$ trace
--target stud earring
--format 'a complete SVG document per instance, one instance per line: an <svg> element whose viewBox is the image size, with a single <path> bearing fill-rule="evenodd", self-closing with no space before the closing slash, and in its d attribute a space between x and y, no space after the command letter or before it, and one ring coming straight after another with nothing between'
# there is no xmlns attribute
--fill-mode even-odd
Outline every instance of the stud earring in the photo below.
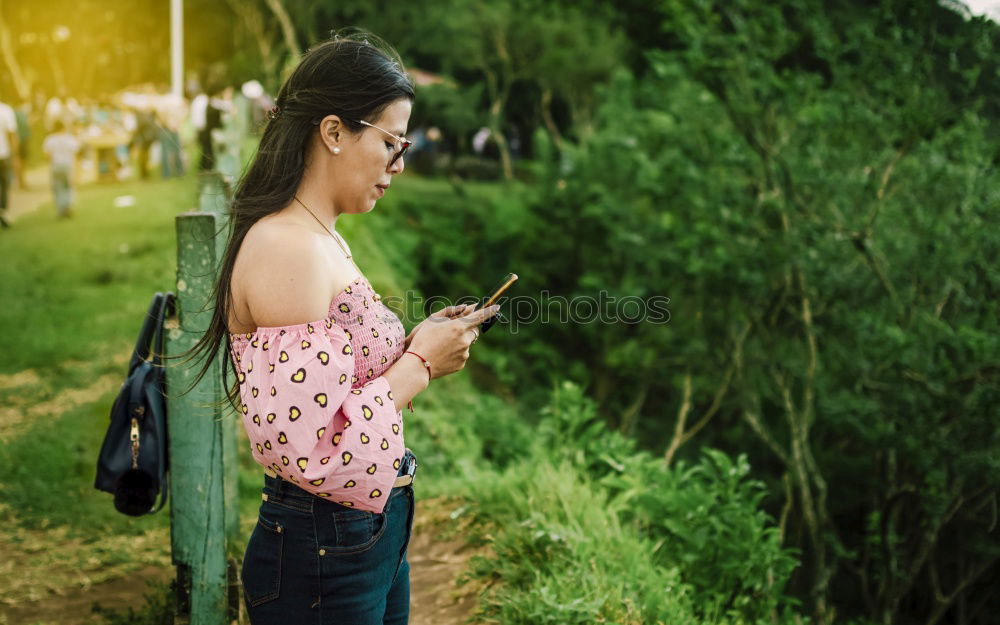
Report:
<svg viewBox="0 0 1000 625"><path fill-rule="evenodd" d="M340 153L341 152L341 148L339 147L332 147L331 150L332 153L335 154L335 155Z"/></svg>

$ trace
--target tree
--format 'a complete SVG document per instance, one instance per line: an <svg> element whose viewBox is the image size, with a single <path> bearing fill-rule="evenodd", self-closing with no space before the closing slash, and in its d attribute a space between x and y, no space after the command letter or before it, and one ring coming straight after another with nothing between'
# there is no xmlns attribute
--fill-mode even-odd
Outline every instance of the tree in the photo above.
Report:
<svg viewBox="0 0 1000 625"><path fill-rule="evenodd" d="M284 60L287 56L287 48L282 46L275 40L277 33L274 23L270 20L267 13L259 3L248 0L227 0L228 7L240 21L240 29L255 46L259 60L259 66L263 74L263 82L273 94L280 86L280 70Z"/></svg>
<svg viewBox="0 0 1000 625"><path fill-rule="evenodd" d="M706 444L751 454L752 464L771 485L771 503L787 545L801 549L804 560L791 585L819 624L845 617L882 622L983 622L1000 607L990 590L1000 551L992 515L1000 488L1000 434L995 426L1000 385L996 256L1000 253L997 185L997 26L982 19L969 20L933 3L719 2L678 0L659 4L663 47L646 51L645 75L619 74L600 94L592 132L558 150L543 136L537 137L535 185L486 203L480 198L458 212L414 217L437 235L453 231L447 260L429 252L422 269L439 284L475 284L484 267L524 267L520 291L596 300L602 291L616 298L670 296L669 325L633 321L520 324L517 338L483 357L529 406L551 379L567 377L584 384L609 423L675 462Z"/></svg>
<svg viewBox="0 0 1000 625"><path fill-rule="evenodd" d="M504 177L509 180L514 176L506 135L506 110L514 89L538 89L538 109L547 129L558 143L562 136L551 114L552 98L558 97L570 108L575 128L583 128L592 105L593 85L603 82L620 62L624 45L620 34L609 29L605 23L590 19L577 8L533 0L505 0L501 2L440 3L432 10L434 21L440 25L440 36L427 40L425 49L441 56L445 71L452 74L473 70L480 74L485 85L488 104L487 125L498 145Z"/></svg>

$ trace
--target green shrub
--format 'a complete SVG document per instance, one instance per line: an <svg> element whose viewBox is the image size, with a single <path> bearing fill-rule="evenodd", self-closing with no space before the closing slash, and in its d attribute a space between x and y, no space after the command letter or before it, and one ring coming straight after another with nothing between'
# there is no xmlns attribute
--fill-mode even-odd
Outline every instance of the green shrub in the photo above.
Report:
<svg viewBox="0 0 1000 625"><path fill-rule="evenodd" d="M481 600L483 613L504 623L598 623L772 622L793 619L795 602L783 592L797 561L792 552L782 548L777 528L761 507L765 486L749 478L750 467L744 455L734 461L719 451L706 451L698 463L667 468L662 461L636 449L631 440L608 430L578 386L567 382L557 386L542 413L528 454L521 454L503 470L481 465L466 474L467 497L473 502L459 512L472 515L472 542L489 543L496 555L475 559L468 577L501 582Z"/></svg>
<svg viewBox="0 0 1000 625"><path fill-rule="evenodd" d="M795 603L784 594L785 587L798 562L791 550L783 548L779 530L760 505L767 493L763 483L750 479L750 466L744 454L732 459L720 451L707 449L698 463L688 466L681 462L667 469L661 459L640 455L627 459L621 471L606 478L603 484L619 493L629 520L635 528L655 541L655 560L666 566L678 567L685 582L693 585L698 606L720 613L732 614L751 622L768 618L777 611L786 610Z"/></svg>
<svg viewBox="0 0 1000 625"><path fill-rule="evenodd" d="M681 580L677 569L662 566L651 557L653 542L621 523L622 507L608 499L606 492L568 463L554 464L544 458L529 458L501 472L487 471L476 476L469 514L474 515L473 540L490 543L496 556L473 558L467 579L477 578L501 582L482 596L480 607L484 615L509 625L617 623L694 623L693 590Z"/></svg>

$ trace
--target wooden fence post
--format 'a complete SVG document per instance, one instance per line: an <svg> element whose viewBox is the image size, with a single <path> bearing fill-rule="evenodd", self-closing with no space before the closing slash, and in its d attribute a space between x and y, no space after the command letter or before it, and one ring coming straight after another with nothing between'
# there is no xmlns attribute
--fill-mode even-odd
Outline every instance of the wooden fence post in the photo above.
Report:
<svg viewBox="0 0 1000 625"><path fill-rule="evenodd" d="M234 559L228 556L235 553L239 527L238 472L236 433L239 423L231 409L223 401L226 395L216 366L188 394L180 395L192 382L198 370L198 362L175 364L167 369L170 458L171 543L173 561L177 569L178 610L174 621L179 625L222 625L239 619L239 598ZM207 329L214 306L211 294L229 227L222 213L227 195L220 176L211 172L203 175L198 210L179 214L176 219L177 245L177 318L172 321L168 337L167 353L177 354L188 350ZM229 355L220 353L218 358L223 362Z"/></svg>

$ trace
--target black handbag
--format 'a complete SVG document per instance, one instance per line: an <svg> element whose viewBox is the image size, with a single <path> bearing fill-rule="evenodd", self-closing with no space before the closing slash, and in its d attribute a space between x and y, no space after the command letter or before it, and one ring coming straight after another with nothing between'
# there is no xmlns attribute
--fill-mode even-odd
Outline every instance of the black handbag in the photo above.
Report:
<svg viewBox="0 0 1000 625"><path fill-rule="evenodd" d="M174 294L157 292L154 296L146 316L129 364L128 374L111 409L110 422L98 458L95 488L113 494L115 508L126 515L139 516L160 510L166 501L168 488L167 422L165 372L162 363L164 336L164 321L174 310Z"/></svg>

